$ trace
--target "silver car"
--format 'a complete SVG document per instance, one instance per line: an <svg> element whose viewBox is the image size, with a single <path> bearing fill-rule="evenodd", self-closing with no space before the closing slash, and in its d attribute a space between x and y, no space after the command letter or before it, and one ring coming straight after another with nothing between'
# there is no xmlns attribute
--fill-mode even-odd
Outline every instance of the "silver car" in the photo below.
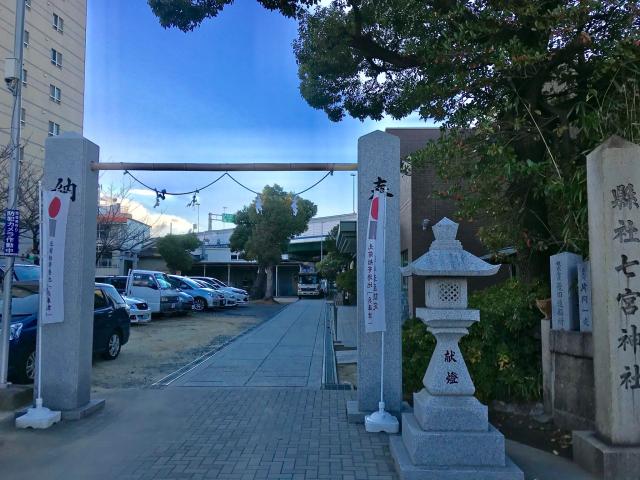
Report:
<svg viewBox="0 0 640 480"><path fill-rule="evenodd" d="M222 306L222 297L219 293L212 289L204 287L190 278L176 275L168 275L169 281L173 287L181 290L190 295L194 298L193 309L197 311L203 311L209 308L218 307Z"/></svg>
<svg viewBox="0 0 640 480"><path fill-rule="evenodd" d="M143 300L138 298L122 296L126 303L129 309L129 313L130 323L147 323L151 321L151 311L147 303Z"/></svg>
<svg viewBox="0 0 640 480"><path fill-rule="evenodd" d="M229 307L233 307L237 306L238 302L237 295L234 293L210 284L201 280L191 279L195 282L200 285L204 288L209 288L215 291L224 298L224 305L222 306Z"/></svg>

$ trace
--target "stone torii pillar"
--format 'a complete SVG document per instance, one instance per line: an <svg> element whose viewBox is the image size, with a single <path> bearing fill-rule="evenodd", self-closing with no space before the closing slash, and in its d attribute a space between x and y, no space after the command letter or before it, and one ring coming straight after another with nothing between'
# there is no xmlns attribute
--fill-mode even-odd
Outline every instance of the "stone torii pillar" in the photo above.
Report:
<svg viewBox="0 0 640 480"><path fill-rule="evenodd" d="M46 139L43 184L43 190L55 190L59 178L74 185L74 199L70 204L67 223L63 275L53 280L63 285L64 310L61 322L42 325L42 385L44 405L53 410L62 411L62 419L79 419L104 406L104 400L94 400L90 399L92 360L96 233L98 205L98 172L91 169L91 162L99 161L99 147L77 133L66 133Z"/></svg>
<svg viewBox="0 0 640 480"><path fill-rule="evenodd" d="M386 320L384 376L384 398L387 411L398 416L402 408L401 298L399 201L400 197L400 141L398 137L381 131L375 131L359 138L358 143L358 207L357 236L357 286L358 290L357 313L358 388L356 401L347 401L347 414L350 422L363 423L365 415L377 411L380 397L381 332L365 333L365 257L368 215L371 191L377 178L382 176L387 182L388 191L395 195L387 200L385 234L385 316Z"/></svg>

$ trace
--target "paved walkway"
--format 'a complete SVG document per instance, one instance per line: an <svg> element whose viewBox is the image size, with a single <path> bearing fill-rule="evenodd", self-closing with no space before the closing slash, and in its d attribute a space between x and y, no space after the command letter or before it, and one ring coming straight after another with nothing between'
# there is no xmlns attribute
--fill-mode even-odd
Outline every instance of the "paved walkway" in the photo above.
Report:
<svg viewBox="0 0 640 480"><path fill-rule="evenodd" d="M396 480L386 434L368 434L361 425L347 424L345 402L355 397L355 391L318 390L321 337L319 328L322 302L307 300L290 306L259 328L241 338L167 388L116 390L106 393L106 408L81 422L64 422L44 431L16 430L10 418L0 421L0 478L10 480L194 480L213 479L238 480L263 479L290 480L322 479L331 480ZM568 461L525 446L509 443L508 452L525 471L527 480L592 480ZM246 361L237 372L244 380L242 384L259 386L230 386L232 375L227 372L233 358ZM273 373L276 364L285 370L284 380L278 381Z"/></svg>
<svg viewBox="0 0 640 480"><path fill-rule="evenodd" d="M324 302L317 300L303 300L287 306L274 317L256 329L243 336L203 363L175 381L170 385L181 387L303 387L319 389L321 385L323 349Z"/></svg>

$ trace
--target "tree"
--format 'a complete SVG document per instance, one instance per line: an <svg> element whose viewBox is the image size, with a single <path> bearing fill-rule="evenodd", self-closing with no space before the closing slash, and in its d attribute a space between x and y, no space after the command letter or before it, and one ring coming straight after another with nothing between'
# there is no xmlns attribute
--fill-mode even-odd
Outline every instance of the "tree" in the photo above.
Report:
<svg viewBox="0 0 640 480"><path fill-rule="evenodd" d="M334 0L327 6L310 8L314 1L258 0L265 8L275 9L299 21L299 37L293 46L299 66L300 92L312 107L324 110L335 122L347 115L357 118L404 117L416 111L422 118L440 121L445 128L443 139L411 159L415 169L431 162L450 185L438 193L460 201L460 214L468 218L483 218L487 226L479 233L486 244L494 248L516 246L520 268L525 277L537 276L548 269L547 256L561 248L587 253L585 154L614 133L636 142L640 140L640 2L612 0L541 0L537 1L477 0ZM208 17L215 17L230 0L149 0L162 25L191 30Z"/></svg>
<svg viewBox="0 0 640 480"><path fill-rule="evenodd" d="M316 263L316 268L323 278L331 281L335 281L338 274L340 273L348 267L352 260L352 255L340 253L337 249L336 244L336 239L339 227L337 224L328 234L324 242L325 255L321 261Z"/></svg>
<svg viewBox="0 0 640 480"><path fill-rule="evenodd" d="M130 252L138 250L149 240L151 226L146 218L141 221L132 219L135 209L130 208L129 193L130 187L124 184L119 189L112 185L105 189L101 188L97 219L96 264L102 259L111 258L114 252Z"/></svg>
<svg viewBox="0 0 640 480"><path fill-rule="evenodd" d="M174 235L170 234L157 240L156 245L160 254L166 263L168 268L173 272L186 272L190 270L193 264L193 255L190 253L201 245L200 241L194 233L180 235Z"/></svg>
<svg viewBox="0 0 640 480"><path fill-rule="evenodd" d="M31 240L31 250L34 254L39 252L39 184L42 178L42 169L34 164L26 162L23 160L20 165L20 169L18 182L17 205L20 212L20 233L21 241ZM0 171L5 172L9 172L15 148L9 145L0 148ZM8 192L8 174L0 178L0 204L3 208L7 206ZM3 235L4 229L0 229L0 235Z"/></svg>
<svg viewBox="0 0 640 480"><path fill-rule="evenodd" d="M277 184L273 186L265 186L261 194L262 212L257 213L255 200L249 205L236 213L236 227L230 239L230 246L233 251L243 252L246 259L255 260L266 273L266 284L265 299L271 299L273 291L273 267L281 261L282 255L287 249L290 240L293 236L303 233L307 228L309 220L317 213L317 206L310 201L305 199L297 198L297 214L293 214L291 205L293 200L292 194L286 192Z"/></svg>

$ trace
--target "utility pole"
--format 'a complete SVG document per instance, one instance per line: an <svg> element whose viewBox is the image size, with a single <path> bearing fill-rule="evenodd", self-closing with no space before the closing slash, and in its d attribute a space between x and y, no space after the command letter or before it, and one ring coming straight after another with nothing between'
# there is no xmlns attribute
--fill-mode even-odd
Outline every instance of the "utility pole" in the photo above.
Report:
<svg viewBox="0 0 640 480"><path fill-rule="evenodd" d="M14 43L14 57L6 59L5 74L5 80L14 97L14 102L12 115L11 134L12 159L9 180L6 210L17 209L17 190L20 162L20 135L21 97L23 66L23 45L25 13L25 0L16 0L16 9ZM8 373L9 341L11 317L11 295L15 257L8 255L4 272L3 293L2 324L0 339L0 388L8 388Z"/></svg>

